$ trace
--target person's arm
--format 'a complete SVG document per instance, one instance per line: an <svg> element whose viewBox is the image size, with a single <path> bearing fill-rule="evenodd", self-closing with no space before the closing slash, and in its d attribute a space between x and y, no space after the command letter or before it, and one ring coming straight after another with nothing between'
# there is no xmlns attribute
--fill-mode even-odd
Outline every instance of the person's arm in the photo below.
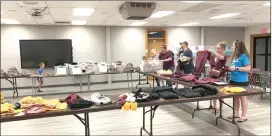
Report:
<svg viewBox="0 0 272 136"><path fill-rule="evenodd" d="M225 59L224 55L221 55L217 53L210 49L209 48L208 52L212 53L214 56L220 60L224 60Z"/></svg>
<svg viewBox="0 0 272 136"><path fill-rule="evenodd" d="M173 54L168 52L167 55L168 53L167 59L161 60L163 62L167 62L172 61L174 56L172 55Z"/></svg>

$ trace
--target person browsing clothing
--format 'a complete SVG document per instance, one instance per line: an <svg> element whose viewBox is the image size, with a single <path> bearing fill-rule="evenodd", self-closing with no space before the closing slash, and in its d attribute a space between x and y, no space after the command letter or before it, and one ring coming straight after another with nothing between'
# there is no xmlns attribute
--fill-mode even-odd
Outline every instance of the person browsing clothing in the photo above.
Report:
<svg viewBox="0 0 272 136"><path fill-rule="evenodd" d="M222 76L220 75L220 71L224 66L226 62L227 58L227 56L223 53L225 53L225 49L227 45L227 42L226 41L222 41L222 42L217 43L216 48L216 52L214 52L214 51L210 49L208 50L211 54L215 56L215 69L210 70L213 71L217 73L219 73L218 76ZM217 111L219 111L219 109L218 109L217 108L216 100L213 100L213 108L214 108L217 109ZM221 100L223 100L222 98Z"/></svg>
<svg viewBox="0 0 272 136"><path fill-rule="evenodd" d="M250 56L245 46L244 42L240 40L235 40L232 47L233 50L232 61L231 67L230 65L229 70L231 71L230 76L230 84L234 85L243 86L245 87L248 86L248 73L250 72L251 68ZM235 106L234 111L234 118L238 118L237 122L242 122L247 121L246 115L247 113L248 108L248 104L247 97L245 96L240 96L238 97L234 97ZM240 101L241 103L242 109L242 113L240 117L239 115ZM231 117L228 117L228 119L232 119L232 115Z"/></svg>
<svg viewBox="0 0 272 136"><path fill-rule="evenodd" d="M153 55L150 59L153 60L158 60L159 58L159 54L160 54L156 49L152 49L151 52Z"/></svg>
<svg viewBox="0 0 272 136"><path fill-rule="evenodd" d="M194 69L193 58L193 54L191 50L190 50L188 46L188 42L187 41L183 41L185 42L180 43L181 47L181 49L179 53L180 57L179 55L180 60L179 58L178 62L179 67L180 65L180 70L184 72L185 74L189 74L193 73Z"/></svg>
<svg viewBox="0 0 272 136"><path fill-rule="evenodd" d="M174 54L171 50L167 50L167 47L164 45L161 46L161 51L158 58L159 58L160 61L163 62L163 70L168 71L166 70L171 70L173 72L175 66L174 61ZM170 86L168 87L172 86L172 82L171 81L167 81L167 86ZM157 85L160 86L159 81L160 80L156 79Z"/></svg>

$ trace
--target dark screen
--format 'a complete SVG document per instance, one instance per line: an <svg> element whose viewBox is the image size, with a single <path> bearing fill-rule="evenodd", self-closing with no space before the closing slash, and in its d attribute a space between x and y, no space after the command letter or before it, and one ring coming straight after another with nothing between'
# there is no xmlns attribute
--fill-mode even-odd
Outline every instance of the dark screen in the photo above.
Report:
<svg viewBox="0 0 272 136"><path fill-rule="evenodd" d="M65 40L20 40L20 47L21 63L21 67L24 68L37 68L41 62L45 62L46 67L52 67L60 63L72 63L72 41L68 39L68 40L63 39Z"/></svg>

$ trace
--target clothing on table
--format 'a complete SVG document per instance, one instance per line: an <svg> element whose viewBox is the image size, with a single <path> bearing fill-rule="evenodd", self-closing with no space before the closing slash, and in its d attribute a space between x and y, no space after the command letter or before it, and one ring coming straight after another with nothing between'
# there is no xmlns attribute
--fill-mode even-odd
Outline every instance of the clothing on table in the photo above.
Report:
<svg viewBox="0 0 272 136"><path fill-rule="evenodd" d="M193 55L192 51L188 48L184 50L181 50L179 53L179 57L182 58L183 56L188 57L192 58L191 59L191 60L184 62L180 62L182 61L178 60L178 64L181 71L182 71L186 74L188 74L193 73L194 69L193 59Z"/></svg>
<svg viewBox="0 0 272 136"><path fill-rule="evenodd" d="M179 97L179 96L175 91L174 92L172 87L171 87L158 87L154 88L154 89L151 94L151 96L153 99L157 99L161 98L166 99L178 99Z"/></svg>
<svg viewBox="0 0 272 136"><path fill-rule="evenodd" d="M164 53L160 53L159 56L159 60L163 60L167 59L172 58L172 60L168 62L163 62L163 70L167 70L175 67L174 60L174 53L171 51L169 50Z"/></svg>
<svg viewBox="0 0 272 136"><path fill-rule="evenodd" d="M195 85L197 86L193 86L191 89L184 91L179 91L179 89L178 89L174 91L179 92L178 94L182 96L187 98L202 97L209 95L214 95L218 93L218 90L214 87L210 85Z"/></svg>
<svg viewBox="0 0 272 136"><path fill-rule="evenodd" d="M145 102L153 100L152 99L149 91L149 93L144 91L146 90L145 89L140 88L133 94L135 94L136 102Z"/></svg>
<svg viewBox="0 0 272 136"><path fill-rule="evenodd" d="M70 109L77 109L86 108L90 107L94 105L93 102L86 100L85 100L78 95L73 93L69 95L65 100L65 103L66 101Z"/></svg>
<svg viewBox="0 0 272 136"><path fill-rule="evenodd" d="M245 72L235 70L231 72L230 75L230 80L236 82L248 82L248 74L249 73ZM232 66L240 68L238 67L244 67L248 65L250 65L250 60L249 56L248 56L245 54L241 54L239 57L239 58L233 60L232 62Z"/></svg>
<svg viewBox="0 0 272 136"><path fill-rule="evenodd" d="M110 104L114 103L116 102L107 97L101 94L97 93L93 93L91 96L90 100L95 104L99 106Z"/></svg>

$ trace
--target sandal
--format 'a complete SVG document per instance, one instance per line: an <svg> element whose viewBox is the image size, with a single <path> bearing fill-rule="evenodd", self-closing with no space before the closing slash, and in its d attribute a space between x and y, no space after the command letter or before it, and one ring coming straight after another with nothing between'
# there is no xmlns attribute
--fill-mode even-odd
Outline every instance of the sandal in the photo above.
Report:
<svg viewBox="0 0 272 136"><path fill-rule="evenodd" d="M229 117L226 118L228 119L233 119L233 116L229 116ZM239 116L235 116L234 118L241 118Z"/></svg>
<svg viewBox="0 0 272 136"><path fill-rule="evenodd" d="M241 122L239 123L247 121L249 119L244 118L240 118L236 120L238 121L236 122Z"/></svg>

